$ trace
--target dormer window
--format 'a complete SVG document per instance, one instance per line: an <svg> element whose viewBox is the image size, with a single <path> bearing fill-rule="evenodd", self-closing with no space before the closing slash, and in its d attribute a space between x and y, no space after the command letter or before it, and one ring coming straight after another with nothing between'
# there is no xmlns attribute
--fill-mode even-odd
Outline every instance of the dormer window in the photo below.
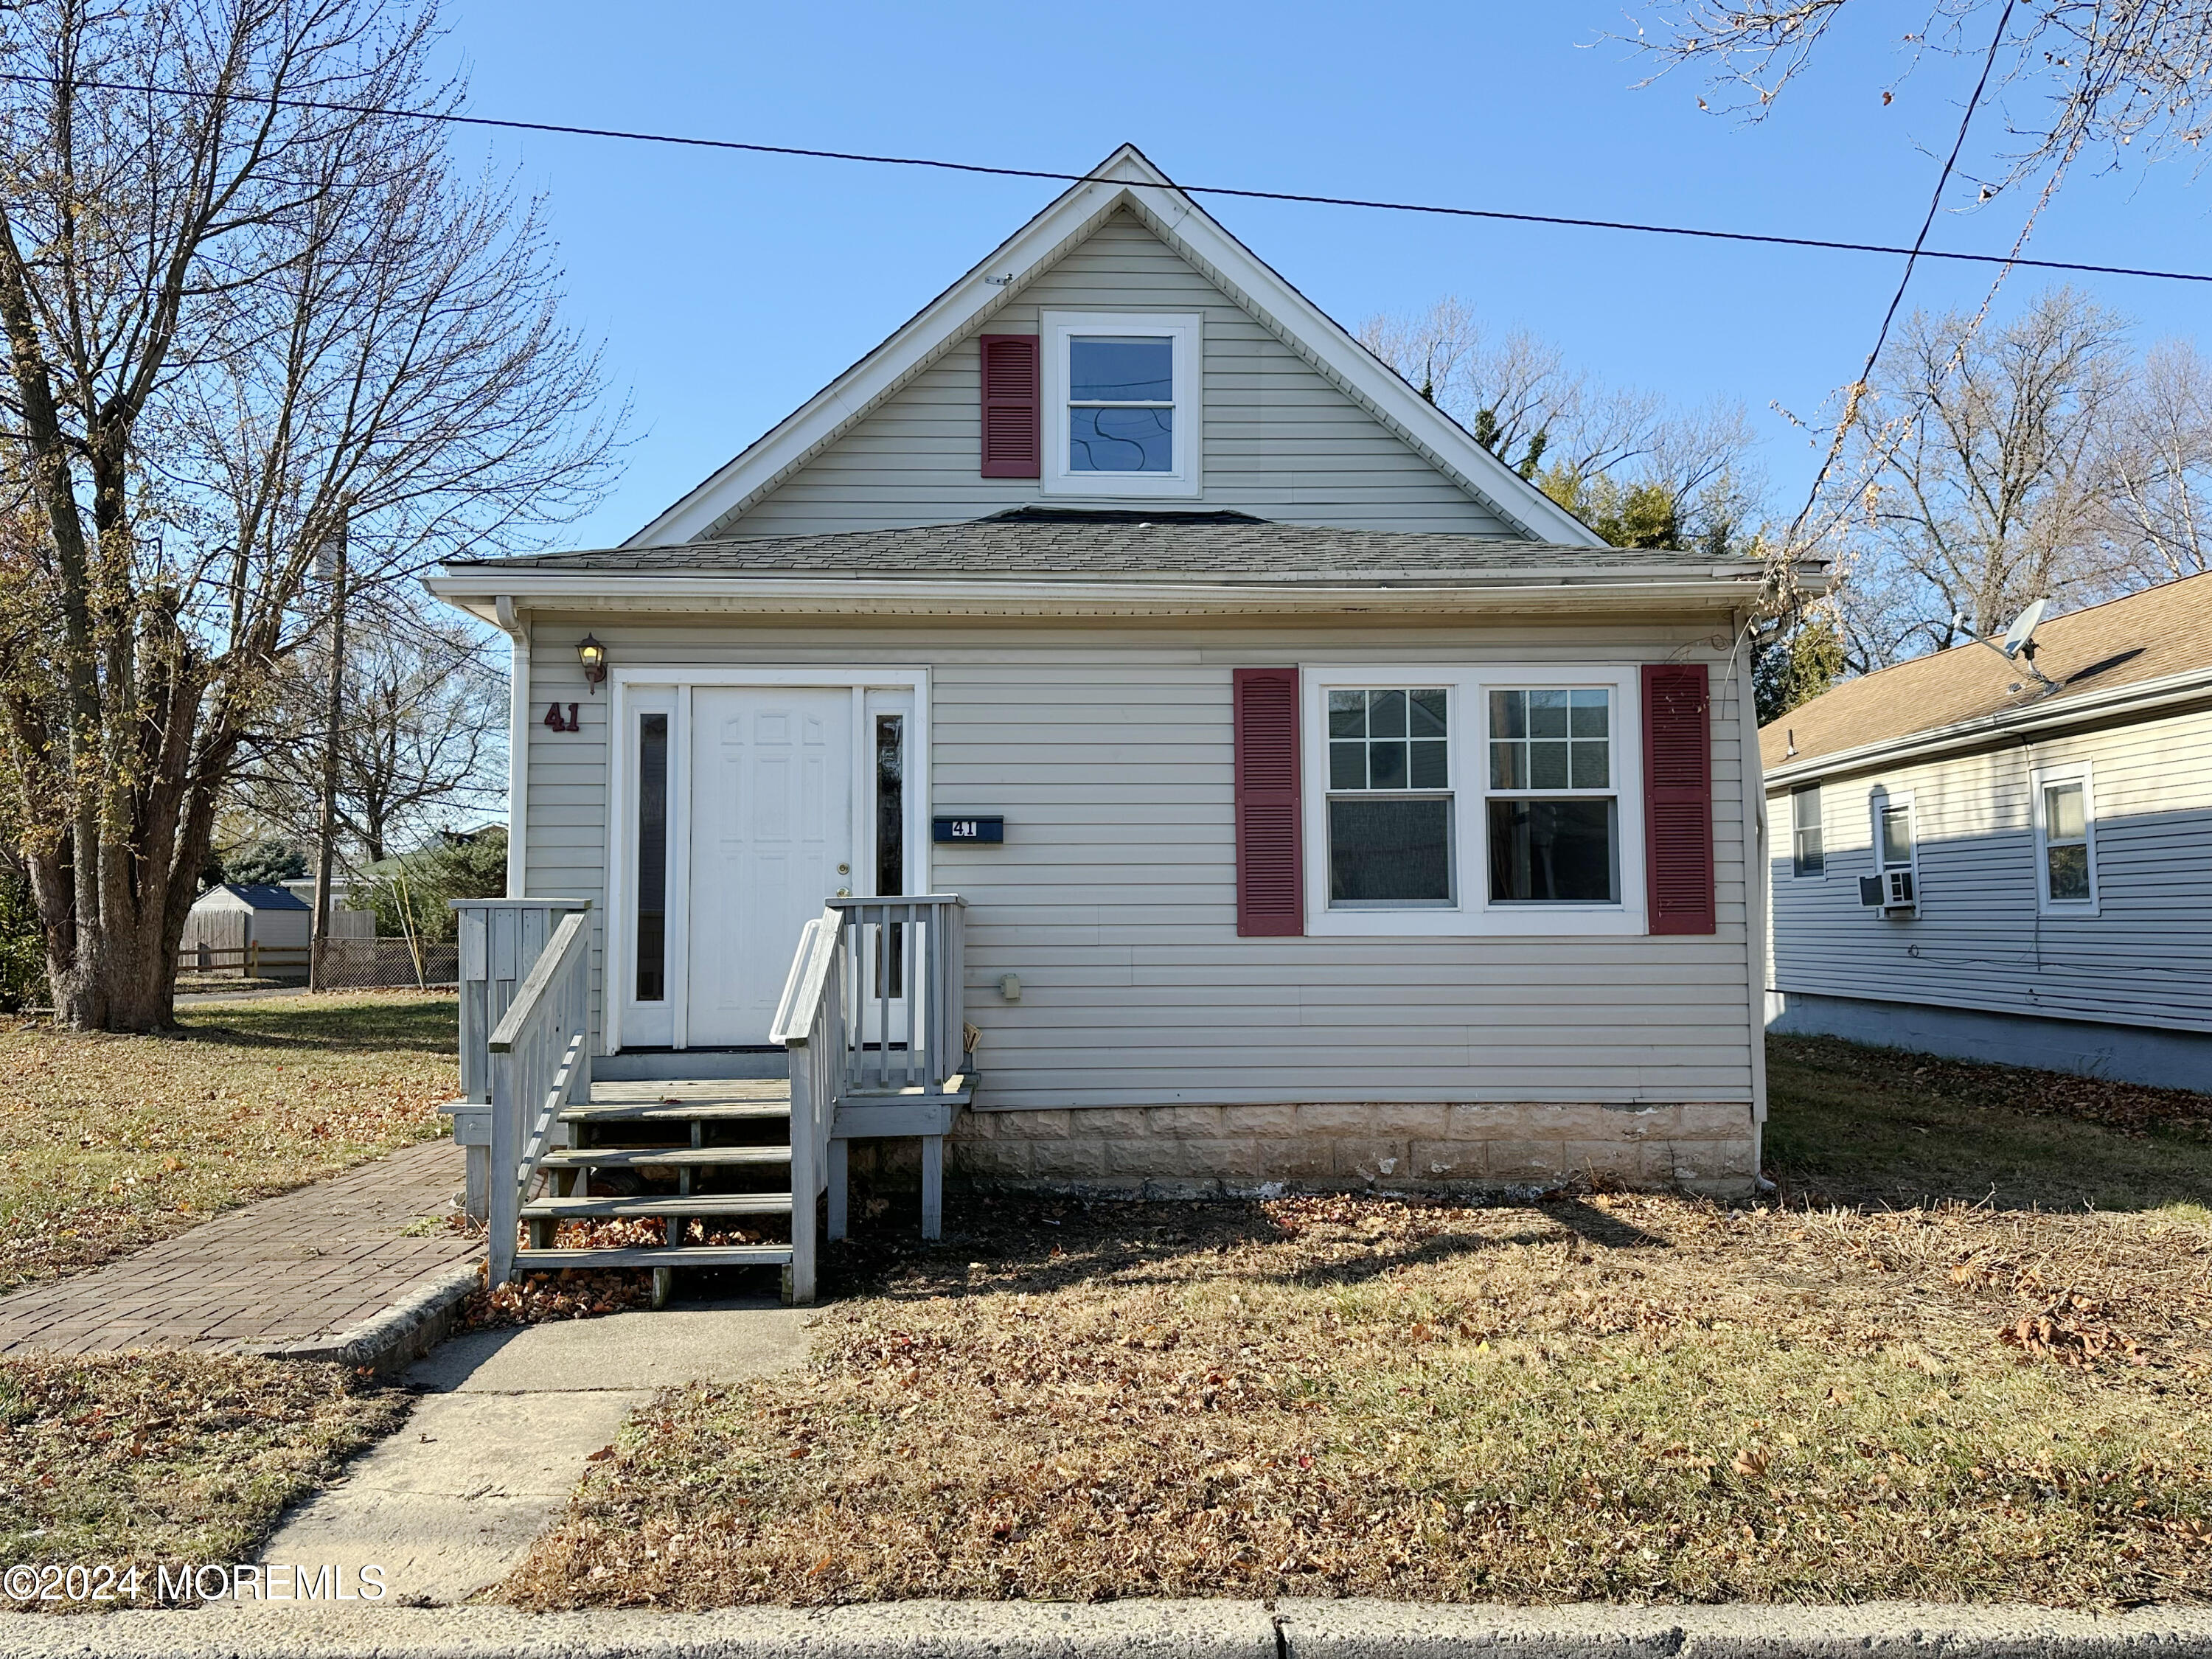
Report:
<svg viewBox="0 0 2212 1659"><path fill-rule="evenodd" d="M1047 313L1042 313L1044 450L1042 483L1046 494L1100 496L1171 496L1199 494L1197 390L1201 319L1197 314Z"/></svg>

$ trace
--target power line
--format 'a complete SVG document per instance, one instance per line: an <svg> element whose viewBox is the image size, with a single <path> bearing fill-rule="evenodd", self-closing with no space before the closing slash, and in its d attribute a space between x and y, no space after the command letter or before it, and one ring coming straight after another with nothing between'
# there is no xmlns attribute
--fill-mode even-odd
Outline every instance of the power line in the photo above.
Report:
<svg viewBox="0 0 2212 1659"><path fill-rule="evenodd" d="M1826 455L1809 491L1807 502L1792 524L1784 544L1785 550L1794 550L1804 523L1813 512L1839 456L1918 262L1964 146L1973 116L1984 93L2017 0L2006 0L1978 78L1963 111L1954 144L1937 177L1923 221L1859 377L1851 386ZM1997 261L2008 266L2043 263L2014 258Z"/></svg>
<svg viewBox="0 0 2212 1659"><path fill-rule="evenodd" d="M1834 240L1370 198L1178 183L1171 187L1187 195L1218 197L1765 245L2195 283L2212 283L2212 274L1912 247ZM1129 183L1095 173L990 165L931 158L844 151L287 97L237 96L240 103L377 116L514 131L606 139L759 155L938 170L975 175L1074 183ZM214 98L214 93L133 83L73 81L71 84L90 89L167 96ZM53 85L60 77L0 72L0 82Z"/></svg>

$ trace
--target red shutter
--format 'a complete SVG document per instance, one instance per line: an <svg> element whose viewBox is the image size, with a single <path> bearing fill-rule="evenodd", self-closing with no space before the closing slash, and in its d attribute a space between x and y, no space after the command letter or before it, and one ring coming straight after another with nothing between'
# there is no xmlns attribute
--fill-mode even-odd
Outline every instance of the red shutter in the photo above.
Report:
<svg viewBox="0 0 2212 1659"><path fill-rule="evenodd" d="M1296 936L1304 933L1299 788L1298 670L1292 668L1237 669L1233 673L1237 912L1238 933L1244 936Z"/></svg>
<svg viewBox="0 0 2212 1659"><path fill-rule="evenodd" d="M1642 668L1649 933L1654 934L1708 934L1716 931L1709 675L1705 665L1653 665Z"/></svg>
<svg viewBox="0 0 2212 1659"><path fill-rule="evenodd" d="M1038 478L1041 457L1039 406L1040 339L1036 335L987 335L981 336L981 475L986 477Z"/></svg>

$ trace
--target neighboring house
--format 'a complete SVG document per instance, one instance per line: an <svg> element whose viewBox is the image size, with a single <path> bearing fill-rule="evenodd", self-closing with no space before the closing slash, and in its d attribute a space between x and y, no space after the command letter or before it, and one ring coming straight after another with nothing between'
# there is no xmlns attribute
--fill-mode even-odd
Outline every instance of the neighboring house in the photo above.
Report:
<svg viewBox="0 0 2212 1659"><path fill-rule="evenodd" d="M2198 575L2042 623L2031 661L2010 661L1979 642L1960 646L1839 685L1765 727L1761 735L1772 830L1770 1028L2172 1086L2212 1089L2212 575Z"/></svg>
<svg viewBox="0 0 2212 1659"><path fill-rule="evenodd" d="M949 1010L981 1030L972 1062L929 1045L904 1003L924 966L849 969L863 1041L957 1069L952 1151L975 1179L1166 1194L1294 1184L1530 1188L1577 1176L1741 1194L1755 1182L1762 1109L1763 951L1756 735L1734 644L1761 586L1755 563L1606 547L1374 357L1126 147L798 411L617 549L447 564L432 591L510 632L515 681L509 893L589 902L591 1042L599 1077L708 1078L806 1018L826 981L798 948L810 919L878 894L959 895L966 969ZM464 930L464 975L489 975L492 1020L536 948ZM920 902L854 924L861 953L915 937Z"/></svg>

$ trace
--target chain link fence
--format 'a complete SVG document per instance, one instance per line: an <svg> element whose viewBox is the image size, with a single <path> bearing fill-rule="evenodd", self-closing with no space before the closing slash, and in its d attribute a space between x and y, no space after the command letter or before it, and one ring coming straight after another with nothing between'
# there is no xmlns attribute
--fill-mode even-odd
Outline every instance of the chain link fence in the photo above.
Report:
<svg viewBox="0 0 2212 1659"><path fill-rule="evenodd" d="M415 943L404 939L325 939L319 947L315 983L321 989L410 988L453 988L459 980L459 944Z"/></svg>

